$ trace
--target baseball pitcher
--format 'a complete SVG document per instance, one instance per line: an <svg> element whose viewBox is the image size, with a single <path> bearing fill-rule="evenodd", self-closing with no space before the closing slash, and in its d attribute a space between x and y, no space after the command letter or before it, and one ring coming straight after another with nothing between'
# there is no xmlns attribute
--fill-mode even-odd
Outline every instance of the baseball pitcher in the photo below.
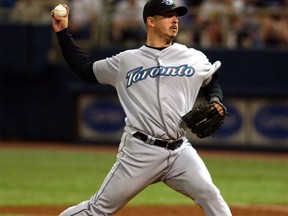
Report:
<svg viewBox="0 0 288 216"><path fill-rule="evenodd" d="M221 89L217 79L217 71L221 65L220 60L212 64L202 52L178 43L174 42L178 32L179 17L184 15L189 11L186 7L174 5L173 0L150 0L145 5L143 11L143 18L146 28L147 36L146 43L138 49L131 49L105 59L96 61L92 59L76 45L68 28L69 7L65 5L67 12L63 17L54 16L52 10L53 28L56 33L65 59L72 70L85 80L100 85L110 84L115 88L126 115L124 132L120 142L116 161L97 192L88 200L69 208L60 214L61 216L88 215L106 216L114 214L144 189L150 185L158 182L162 182L176 191L188 197L201 207L207 216L232 216L229 208L212 180L208 170L192 145L185 136L187 128L191 129L197 136L204 138L214 132L222 124L226 109L221 103L223 97ZM191 111L201 89L209 105L198 107L196 111ZM200 121L198 116L204 116Z"/></svg>

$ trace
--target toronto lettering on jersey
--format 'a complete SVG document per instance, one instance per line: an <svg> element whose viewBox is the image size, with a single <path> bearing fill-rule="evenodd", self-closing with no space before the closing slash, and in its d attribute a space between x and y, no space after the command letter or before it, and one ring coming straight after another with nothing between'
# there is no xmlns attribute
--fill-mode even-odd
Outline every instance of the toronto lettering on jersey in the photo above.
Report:
<svg viewBox="0 0 288 216"><path fill-rule="evenodd" d="M158 66L145 69L144 70L142 66L128 71L126 79L127 79L127 88L131 86L133 85L131 84L144 80L149 76L149 77L154 78L161 76L185 76L190 77L194 75L195 71L194 67L189 66L186 64L175 67L175 66L166 67L162 66Z"/></svg>

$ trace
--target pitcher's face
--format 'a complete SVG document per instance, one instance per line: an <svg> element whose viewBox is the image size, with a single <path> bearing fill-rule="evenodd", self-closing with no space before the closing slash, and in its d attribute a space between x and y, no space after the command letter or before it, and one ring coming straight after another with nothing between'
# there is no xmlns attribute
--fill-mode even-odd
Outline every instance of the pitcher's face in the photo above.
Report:
<svg viewBox="0 0 288 216"><path fill-rule="evenodd" d="M170 12L162 15L157 15L153 17L155 24L155 34L156 32L159 36L172 39L172 40L177 36L179 28L179 20L177 14L174 12Z"/></svg>

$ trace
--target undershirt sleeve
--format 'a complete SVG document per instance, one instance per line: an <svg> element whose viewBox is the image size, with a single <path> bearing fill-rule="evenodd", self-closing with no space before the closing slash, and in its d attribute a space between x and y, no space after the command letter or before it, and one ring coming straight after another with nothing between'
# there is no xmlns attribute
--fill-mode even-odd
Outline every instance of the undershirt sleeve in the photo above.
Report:
<svg viewBox="0 0 288 216"><path fill-rule="evenodd" d="M223 99L223 95L221 87L218 81L218 76L219 76L216 72L212 77L212 79L207 86L201 88L201 92L203 93L204 98L208 101L214 100L215 101L219 100L220 103Z"/></svg>
<svg viewBox="0 0 288 216"><path fill-rule="evenodd" d="M93 70L93 66L94 60L85 52L76 45L74 40L68 29L66 28L56 33L62 52L63 55L65 60L71 69L73 71L81 78L86 81L94 83L99 84L99 83L94 74Z"/></svg>

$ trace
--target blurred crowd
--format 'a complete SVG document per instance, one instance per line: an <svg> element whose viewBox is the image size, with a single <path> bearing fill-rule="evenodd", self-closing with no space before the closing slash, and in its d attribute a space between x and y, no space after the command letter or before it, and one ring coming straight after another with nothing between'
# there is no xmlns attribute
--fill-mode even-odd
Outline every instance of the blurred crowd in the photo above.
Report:
<svg viewBox="0 0 288 216"><path fill-rule="evenodd" d="M180 22L181 31L177 40L190 46L194 46L206 48L262 48L271 47L284 48L288 47L288 0L174 0L175 4L180 5L184 5L190 8L188 16L181 17ZM50 11L59 3L68 4L70 8L70 29L76 39L87 40L93 41L95 46L123 45L130 46L142 45L145 40L145 29L142 16L142 11L146 0L34 0L1 0L1 8L0 15L1 23L10 24L36 24L34 25L50 24L51 20L50 15Z"/></svg>

